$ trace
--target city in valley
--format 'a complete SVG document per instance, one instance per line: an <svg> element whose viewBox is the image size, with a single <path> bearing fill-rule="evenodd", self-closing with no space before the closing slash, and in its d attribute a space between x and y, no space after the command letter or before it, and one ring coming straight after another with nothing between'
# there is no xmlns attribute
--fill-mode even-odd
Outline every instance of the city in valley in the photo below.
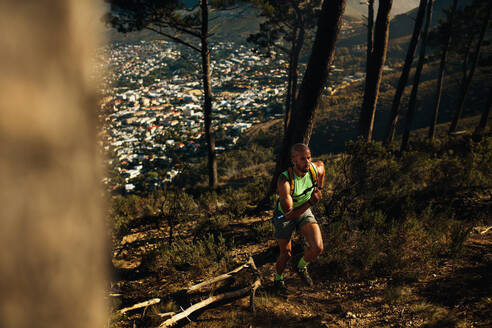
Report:
<svg viewBox="0 0 492 328"><path fill-rule="evenodd" d="M102 69L107 70L104 92L105 96L101 103L101 118L103 122L102 142L111 172L104 182L112 189L119 188L128 192L134 190L137 184L135 180L145 176L155 188L167 181L171 181L179 172L182 160L193 161L205 155L205 145L203 129L203 92L200 62L196 54L185 48L163 40L131 42L116 42L102 49L98 55ZM234 147L241 133L256 123L283 117L285 88L288 66L287 61L274 54L268 58L256 53L245 45L228 42L212 43L211 62L213 102L212 125L216 138L216 151L220 152ZM325 92L332 93L352 82L362 81L364 74L360 72L345 76L343 70L332 65L331 78ZM305 64L300 64L299 71L303 71Z"/></svg>

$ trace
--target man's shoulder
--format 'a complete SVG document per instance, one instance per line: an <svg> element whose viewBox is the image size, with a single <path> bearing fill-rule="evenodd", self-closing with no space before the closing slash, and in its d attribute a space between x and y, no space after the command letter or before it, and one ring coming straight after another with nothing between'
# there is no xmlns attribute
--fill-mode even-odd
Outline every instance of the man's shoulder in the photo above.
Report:
<svg viewBox="0 0 492 328"><path fill-rule="evenodd" d="M324 174L324 168L325 170L324 163L320 160L316 161L312 162L312 163L316 169L317 173L320 174Z"/></svg>
<svg viewBox="0 0 492 328"><path fill-rule="evenodd" d="M285 174L285 171L283 172L280 174L279 173L278 180L277 178L278 183L282 183L288 181L288 179Z"/></svg>

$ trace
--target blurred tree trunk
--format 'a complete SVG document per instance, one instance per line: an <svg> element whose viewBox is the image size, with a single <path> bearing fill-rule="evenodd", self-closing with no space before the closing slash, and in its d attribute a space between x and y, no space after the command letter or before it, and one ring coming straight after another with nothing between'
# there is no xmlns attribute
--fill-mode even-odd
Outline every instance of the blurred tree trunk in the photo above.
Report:
<svg viewBox="0 0 492 328"><path fill-rule="evenodd" d="M420 0L420 3L417 15L411 40L407 52L405 61L393 101L391 111L391 118L387 130L385 140L385 144L388 145L393 141L397 128L400 109L401 98L404 92L413 60L415 51L417 46L423 23L427 1L428 0Z"/></svg>
<svg viewBox="0 0 492 328"><path fill-rule="evenodd" d="M366 69L366 79L364 96L359 123L359 135L363 136L368 141L372 141L372 136L375 113L384 64L388 46L389 27L390 13L392 4L392 0L380 0L378 10L375 26L374 37L374 47L369 59Z"/></svg>
<svg viewBox="0 0 492 328"><path fill-rule="evenodd" d="M482 113L480 122L479 123L474 132L475 135L480 135L485 129L490 111L490 109L492 106L492 87L489 91L487 102L485 107Z"/></svg>
<svg viewBox="0 0 492 328"><path fill-rule="evenodd" d="M329 66L333 60L337 38L341 27L343 14L345 7L346 0L324 0L318 20L318 27L311 54L295 105L292 110L290 123L284 137L282 147L278 156L275 172L270 185L269 195L275 192L277 183L277 178L280 173L287 168L289 163L290 149L293 144L301 142L308 144L311 136L315 112L328 78L328 74Z"/></svg>
<svg viewBox="0 0 492 328"><path fill-rule="evenodd" d="M464 84L462 87L458 104L454 117L449 130L450 133L455 132L457 128L458 122L462 114L467 93L477 65L480 54L481 47L486 32L490 17L492 9L492 1L489 1L487 8L487 12L485 16L484 22L482 24L480 33L473 59L471 68L465 79Z"/></svg>
<svg viewBox="0 0 492 328"><path fill-rule="evenodd" d="M201 10L202 16L201 29L202 29L200 37L201 41L202 71L203 86L204 90L204 117L205 133L208 151L208 164L209 186L210 189L215 189L217 186L217 165L214 136L211 129L211 125L212 121L211 117L212 107L212 94L210 76L210 53L208 45L208 0L201 0Z"/></svg>
<svg viewBox="0 0 492 328"><path fill-rule="evenodd" d="M416 107L418 90L419 83L422 70L425 60L425 54L428 32L430 27L432 14L433 0L429 0L427 7L425 27L421 38L421 42L419 58L418 64L416 70L412 89L409 102L409 107L407 113L404 132L402 140L401 150L408 150L408 142L411 128Z"/></svg>
<svg viewBox="0 0 492 328"><path fill-rule="evenodd" d="M436 102L435 104L433 118L430 125L428 137L432 140L435 136L435 131L437 123L441 97L443 84L445 66L446 62L447 55L450 45L451 36L454 17L456 10L457 4L457 0L454 0L451 6L451 11L449 20L448 24L449 24L448 30L442 53L441 58L439 69L439 74L437 83L436 96Z"/></svg>

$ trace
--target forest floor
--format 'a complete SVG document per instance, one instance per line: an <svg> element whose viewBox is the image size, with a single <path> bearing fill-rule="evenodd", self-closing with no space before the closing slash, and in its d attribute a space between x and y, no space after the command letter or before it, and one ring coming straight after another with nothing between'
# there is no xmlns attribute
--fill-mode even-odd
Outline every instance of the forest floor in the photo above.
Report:
<svg viewBox="0 0 492 328"><path fill-rule="evenodd" d="M286 297L277 296L272 290L274 265L278 251L275 240L271 239L259 243L247 237L250 225L269 219L268 212L260 216L246 218L230 223L236 242L236 247L231 252L233 261L239 266L253 256L261 277L262 285L257 291L255 301L256 313L249 311L249 297L242 298L207 307L179 322L179 326L198 327L429 327L492 327L492 230L486 231L486 227L475 227L468 238L463 254L459 258L444 259L425 268L414 268L414 276L396 280L392 277L350 279L339 277L333 272L328 272L315 262L309 265L315 285L307 288L289 266L286 272L286 283L291 293ZM132 233L121 238L115 238L113 248L113 264L117 271L108 293L118 294L110 298L112 316L108 325L112 327L156 327L164 320L157 314L172 311L177 311L210 296L206 294L195 300L178 298L180 290L226 271L190 270L186 267L171 270L161 267L158 249L167 241L167 228L144 224L133 228ZM157 297L161 299L160 303L149 308L130 311L122 315L118 314L119 309ZM184 233L180 238L187 238L192 235ZM181 232L190 227L177 227ZM325 252L330 252L329 245L325 245ZM298 249L297 256L303 252Z"/></svg>

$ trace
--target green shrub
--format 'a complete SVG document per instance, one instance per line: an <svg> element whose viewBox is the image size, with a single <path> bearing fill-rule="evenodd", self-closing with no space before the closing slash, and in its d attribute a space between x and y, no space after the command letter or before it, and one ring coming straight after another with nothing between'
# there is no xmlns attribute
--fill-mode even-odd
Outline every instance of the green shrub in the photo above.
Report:
<svg viewBox="0 0 492 328"><path fill-rule="evenodd" d="M170 245L164 244L161 249L161 253L164 265L169 269L188 270L192 269L199 272L203 272L212 267L216 269L228 270L233 262L229 254L230 249L234 247L233 241L227 242L221 234L215 236L209 233L202 238L194 241L191 240L177 239Z"/></svg>
<svg viewBox="0 0 492 328"><path fill-rule="evenodd" d="M414 143L411 151L400 154L386 149L378 142L365 142L361 140L347 143L347 154L325 165L333 173L330 181L334 194L323 199L317 210L325 223L323 229L325 244L329 245L321 261L331 269L343 274L370 275L377 274L390 275L412 270L416 265L425 266L428 262L439 261L442 257L459 256L462 252L475 216L464 204L476 192L477 197L485 190L490 190L492 178L492 138L486 138L477 143L467 136L433 144L426 141Z"/></svg>
<svg viewBox="0 0 492 328"><path fill-rule="evenodd" d="M257 242L261 242L272 239L274 235L274 228L272 223L271 220L268 220L257 223L256 223L251 226L252 234L254 238Z"/></svg>
<svg viewBox="0 0 492 328"><path fill-rule="evenodd" d="M231 213L231 218L239 219L244 213L247 207L248 203L248 199L244 193L238 191L231 188L227 188L221 196L224 203L224 207L227 211Z"/></svg>

